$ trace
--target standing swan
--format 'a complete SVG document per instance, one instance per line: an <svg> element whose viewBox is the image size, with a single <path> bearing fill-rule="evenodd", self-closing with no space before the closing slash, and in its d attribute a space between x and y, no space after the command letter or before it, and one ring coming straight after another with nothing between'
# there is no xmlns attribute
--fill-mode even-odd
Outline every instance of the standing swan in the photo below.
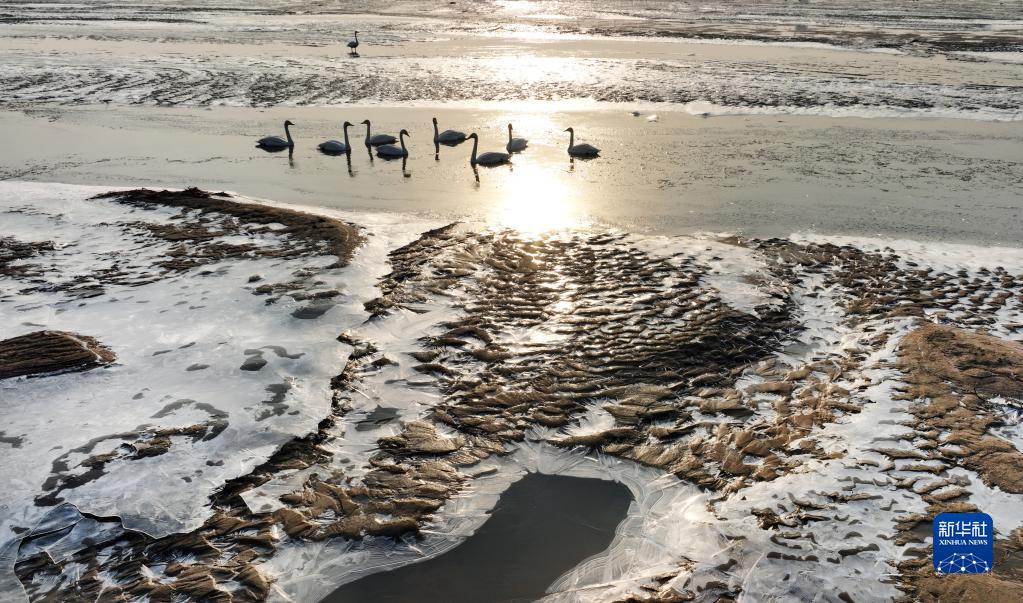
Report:
<svg viewBox="0 0 1023 603"><path fill-rule="evenodd" d="M329 140L318 145L319 150L324 153L332 154L349 153L351 150L348 134L348 128L354 125L347 121L346 120L343 124L344 139L343 143L336 140Z"/></svg>
<svg viewBox="0 0 1023 603"><path fill-rule="evenodd" d="M286 136L286 140L278 136L269 136L262 138L257 141L257 146L269 150L281 150L285 148L293 148L294 144L289 127L295 124L289 120L284 122L284 127Z"/></svg>
<svg viewBox="0 0 1023 603"><path fill-rule="evenodd" d="M347 42L347 46L349 49L349 54L355 55L357 50L359 43L357 36L359 32L355 30L354 37Z"/></svg>
<svg viewBox="0 0 1023 603"><path fill-rule="evenodd" d="M473 140L473 147L470 160L470 164L474 166L479 165L489 166L502 164L510 162L511 154L496 152L485 152L477 157L478 143L478 137L476 133L472 133L467 137Z"/></svg>
<svg viewBox="0 0 1023 603"><path fill-rule="evenodd" d="M371 137L371 124L368 119L360 123L366 125L366 137L365 142L366 146L377 146L385 144L392 144L398 141L396 138L390 135L384 134L379 134Z"/></svg>
<svg viewBox="0 0 1023 603"><path fill-rule="evenodd" d="M382 158L391 158L406 157L408 156L408 152L405 146L404 137L409 135L406 129L402 129L399 134L400 144L400 148L390 144L377 147L377 155Z"/></svg>
<svg viewBox="0 0 1023 603"><path fill-rule="evenodd" d="M570 127L565 130L565 131L570 133L570 141L568 149L568 154L573 157L597 157L601 150L587 143L583 143L576 145L574 142L574 129Z"/></svg>
<svg viewBox="0 0 1023 603"><path fill-rule="evenodd" d="M437 118L433 117L432 121L434 129L434 143L449 144L456 144L466 140L466 134L460 131L448 130L441 132L438 131L438 123Z"/></svg>
<svg viewBox="0 0 1023 603"><path fill-rule="evenodd" d="M509 153L520 152L526 149L528 145L528 140L521 138L513 138L513 131L512 124L508 123L509 140L506 148Z"/></svg>

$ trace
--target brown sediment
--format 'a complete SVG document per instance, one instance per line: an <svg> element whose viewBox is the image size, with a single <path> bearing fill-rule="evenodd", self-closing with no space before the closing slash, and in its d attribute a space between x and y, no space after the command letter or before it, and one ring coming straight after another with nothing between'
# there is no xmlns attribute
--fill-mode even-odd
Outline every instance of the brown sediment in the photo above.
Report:
<svg viewBox="0 0 1023 603"><path fill-rule="evenodd" d="M473 478L467 468L492 455L504 454L533 432L554 433L546 440L562 447L583 447L655 467L716 493L716 501L755 482L774 479L800 467L807 459L842 459L847 451L826 452L815 440L822 426L859 410L864 401L858 394L866 356L883 348L898 330L891 318L909 317L919 321L937 311L963 327L988 326L1020 281L999 268L976 277L903 267L892 252L866 252L850 246L793 243L785 240L733 241L755 250L766 260L779 303L757 308L756 315L730 307L700 282L704 268L680 255L670 261L643 253L617 234L529 240L507 233L471 233L453 225L428 232L391 255L392 272L381 281L382 296L365 306L378 320L398 308L414 311L438 296L452 300L462 315L421 340L422 348L410 351L421 379L432 378L446 396L426 419L407 423L397 435L383 438L364 478L356 480L329 466L334 421L350 408L349 394L358 375L389 362L373 345L346 334L339 339L355 348L343 373L334 380L334 410L314 434L291 441L250 474L231 481L212 500L216 515L196 532L131 544L117 561L104 561L103 570L134 576L123 592L140 593L147 589L215 598L228 591L238 601L266 596L269 579L255 569L284 540L360 539L373 536L413 538L432 514ZM985 433L996 419L985 398L1015 395L1019 374L1015 345L957 328L925 326L902 342L899 367L907 377L915 424L907 424L909 448L879 444L875 449L891 461L859 460L874 481L919 497L929 505L926 513L900 517L898 544L913 543L935 512L972 509L965 479L944 473L957 463L978 472L987 482L1010 490L1019 478L1015 463L1019 453ZM842 505L861 500L891 510L895 504L852 481L838 492L816 492L813 500L794 496L753 513L776 547L755 553L767 560L838 564L879 551L841 516ZM850 326L867 326L872 334L857 348L830 350L791 367L776 354L788 336L799 332L790 290L803 284L806 273L821 276L808 297L832 288ZM707 570L715 578L669 587L675 574L658 578L624 601L676 601L735 597L727 578L734 563ZM249 509L241 495L290 469L318 469L298 489L280 498L280 508ZM806 527L823 521L847 529L849 544L822 560L799 544L814 537ZM175 580L144 578L128 564L171 560L190 550L196 550L196 561L173 567ZM595 433L569 435L565 430L596 406L611 416L612 426ZM923 574L913 577L927 551L910 549L911 557L900 567L906 592L929 593ZM24 584L38 584L58 570L29 559L18 560L18 572ZM256 293L284 293L288 285L259 284ZM895 468L923 476L911 480L889 473ZM173 234L204 239L203 230ZM958 420L957 426L929 422L935 420ZM545 337L522 337L541 330Z"/></svg>
<svg viewBox="0 0 1023 603"><path fill-rule="evenodd" d="M83 299L103 295L110 285L134 287L153 283L174 274L232 259L289 259L334 256L337 260L332 264L297 271L293 280L283 284L262 284L257 286L257 293L287 293L297 298L327 299L333 296L329 291L318 291L315 276L323 271L346 265L365 238L357 227L339 220L293 210L237 201L229 195L192 188L181 191L159 191L144 189L108 192L94 197L145 210L165 207L181 210L166 224L126 217L126 221L102 225L121 228L125 239L159 252L155 258L149 255L121 254L110 265L84 273L49 275L47 279L33 278L42 274L37 267L13 261L54 249L51 243L27 243L0 237L0 276L13 276L22 293L43 292L60 292L72 298ZM250 237L248 241L232 242L225 237ZM153 246L154 240L164 244Z"/></svg>
<svg viewBox="0 0 1023 603"><path fill-rule="evenodd" d="M40 269L38 265L24 263L13 265L17 261L28 259L54 249L54 245L51 241L32 242L20 241L12 237L6 237L0 236L0 276L4 276L24 278L38 274Z"/></svg>
<svg viewBox="0 0 1023 603"><path fill-rule="evenodd" d="M985 334L937 324L926 324L905 337L900 347L899 366L906 374L907 387L904 397L917 401L909 409L919 422L914 427L917 432L947 432L937 449L920 451L920 459L936 458L964 466L978 473L985 483L1008 492L1023 493L1023 454L1007 441L987 434L988 427L1000 421L986 398L999 396L1023 402L1023 344Z"/></svg>
<svg viewBox="0 0 1023 603"><path fill-rule="evenodd" d="M946 468L961 466L976 472L985 483L1008 492L1023 493L1023 454L1008 441L988 434L990 426L1001 424L1000 413L988 399L1000 395L1009 403L1023 403L1023 344L981 332L926 322L906 336L900 344L897 365L903 372L906 385L901 397L913 401L908 410L915 420L905 425L911 428L919 462L903 466L904 471L923 471L940 476ZM933 571L929 546L918 546L908 549L906 558L898 562L900 585L907 601L1000 601L1023 593L1023 531L1017 530L1006 540L996 541L996 562L992 573L979 576L940 576ZM919 543L935 516L943 512L966 512L982 510L970 502L965 480L942 478L931 481L908 479L897 485L921 496L929 504L925 512L900 517L898 542ZM892 458L910 458L890 450L881 451Z"/></svg>
<svg viewBox="0 0 1023 603"><path fill-rule="evenodd" d="M0 341L0 379L22 376L32 376L71 371L82 371L114 362L116 354L91 337L62 331L38 331Z"/></svg>
<svg viewBox="0 0 1023 603"><path fill-rule="evenodd" d="M196 256L196 248L187 248L178 261L168 261L166 268L171 269L187 269L206 262L202 259L217 260L229 257L269 257L292 258L326 252L336 256L340 265L347 264L364 238L357 228L339 220L290 209L237 201L225 193L211 193L194 187L179 191L138 189L105 193L93 198L108 199L136 207L147 208L161 206L197 211L198 215L178 223L166 225L146 224L146 228L155 236L168 242L189 243L200 243L212 241L226 234L250 234L271 232L289 237L293 245L265 248L253 245L234 245L223 243L209 243L197 246L202 255ZM273 231L268 226L278 223L284 227ZM259 224L262 229L252 227Z"/></svg>
<svg viewBox="0 0 1023 603"><path fill-rule="evenodd" d="M228 425L225 413L210 409L211 418L204 422L182 427L157 429L141 426L131 431L97 437L58 456L52 463L51 473L42 486L43 493L35 498L36 506L54 506L63 502L62 492L80 487L105 475L107 466L112 463L136 460L163 455L169 451L173 444L172 437L186 437L193 441L209 441L220 435ZM98 454L91 454L101 442L122 442L110 451ZM71 467L70 460L73 455L89 454L85 459ZM201 407L209 405L196 405Z"/></svg>
<svg viewBox="0 0 1023 603"><path fill-rule="evenodd" d="M410 423L371 460L372 468L356 485L341 470L327 468L332 455L323 445L339 435L333 431L336 420L349 411L354 383L365 370L371 370L378 353L373 345L346 334L340 338L362 350L350 357L343 371L332 380L332 413L320 423L314 433L290 441L247 475L231 480L210 500L215 513L197 530L156 539L125 528L103 541L85 546L68 559L56 563L45 552L19 558L15 570L31 599L95 598L100 592L110 599L148 597L153 600L262 601L268 596L272 579L259 569L259 564L273 554L283 538L314 541L342 538L356 540L368 537L415 538L424 522L470 479L450 459L439 456L454 451L452 440L439 435L432 425ZM312 474L298 489L280 498L281 507L274 509L250 509L241 495L289 470L308 468L323 465L325 471ZM111 436L130 442L135 455L148 453L133 433ZM92 467L114 460L106 455L92 455L86 463ZM161 433L143 439L156 445L171 434ZM154 576L141 568L165 566L163 573ZM87 567L87 571L64 572L69 563ZM116 586L98 576L101 571L107 576L116 576ZM101 523L120 523L117 519L86 518Z"/></svg>

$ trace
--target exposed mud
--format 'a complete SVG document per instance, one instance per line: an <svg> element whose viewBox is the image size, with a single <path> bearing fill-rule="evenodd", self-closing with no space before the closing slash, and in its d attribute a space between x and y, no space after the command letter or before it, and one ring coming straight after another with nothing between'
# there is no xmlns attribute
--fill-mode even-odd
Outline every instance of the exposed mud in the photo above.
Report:
<svg viewBox="0 0 1023 603"><path fill-rule="evenodd" d="M326 474L312 473L299 489L280 498L281 506L274 510L250 509L242 494L284 472L322 465L332 454L320 446L333 437L334 422L348 411L353 383L372 364L373 354L354 355L332 383L335 392L331 415L322 421L317 432L291 441L251 473L228 483L212 501L216 513L197 531L155 539L136 531L124 529L116 518L96 518L59 508L58 512L72 514L63 525L89 532L98 531L108 535L102 542L95 542L63 559L55 559L46 549L53 537L52 531L41 530L28 534L22 544L22 557L15 568L31 598L116 597L174 600L178 597L216 601L262 601L267 597L272 579L258 570L258 563L273 554L281 539L304 540L414 537L425 520L468 479L452 463L436 458L458 446L425 423L410 423L400 435L381 442L383 450L372 460L373 468L355 485L340 470ZM171 434L155 434L149 441L165 439ZM106 456L91 463L102 469ZM115 585L102 576L117 576ZM149 567L162 569L155 576ZM139 454L138 442L130 446Z"/></svg>
<svg viewBox="0 0 1023 603"><path fill-rule="evenodd" d="M124 204L143 208L160 206L182 209L180 219L172 224L144 225L154 236L165 241L180 243L164 266L170 270L186 270L202 264L231 257L261 257L292 258L316 254L325 251L337 257L340 265L346 265L363 240L357 228L338 220L283 208L237 202L225 193L212 193L195 188L179 191L139 189L106 193L94 198L111 199ZM263 233L271 233L291 239L288 246L257 246L250 244L232 244L214 241L219 237L241 234L257 235Z"/></svg>
<svg viewBox="0 0 1023 603"><path fill-rule="evenodd" d="M0 275L13 277L24 278L37 274L41 268L37 265L21 261L35 257L44 252L53 250L53 245L50 241L34 242L20 241L11 237L0 237Z"/></svg>
<svg viewBox="0 0 1023 603"><path fill-rule="evenodd" d="M379 282L380 296L365 304L371 325L450 307L454 316L422 332L414 349L386 350L359 334L345 333L338 339L354 349L343 371L332 380L333 408L314 433L294 439L245 476L230 481L210 499L215 515L197 530L156 539L122 527L119 521L72 515L61 524L108 535L98 545L36 529L23 542L15 570L32 599L59 598L80 592L110 596L252 601L266 599L276 578L259 567L289 547L323 541L415 543L455 495L469 491L483 473L475 467L537 442L649 468L709 493L706 511L722 524L728 552L711 559L674 558L674 569L646 579L625 601L720 600L755 594L745 586L753 569L767 573L797 566L808 581L776 586L780 593L808 599L835 574L853 585L866 572L891 599L900 589L908 599L993 596L1018 589L1019 532L998 544L1004 562L995 574L971 583L932 576L925 538L935 513L977 509L968 474L1006 493L1023 493L1023 456L1011 441L991 434L1020 402L1023 345L1006 337L1023 296L1021 276L999 267L944 270L911 262L894 251L779 239L714 241L725 252L748 251L760 266L744 277L757 294L727 302L709 279L719 258L694 247L654 245L616 233L579 233L533 238L502 231L473 232L461 224L429 231L389 255L392 271ZM374 401L360 421L346 417L366 382L395 364L396 353L413 360L409 387L434 386L443 397L411 418L389 408L386 397ZM356 468L336 457L348 423L358 432L394 422L402 417L401 429L377 439ZM110 458L95 455L67 480L87 479L92 468L152 449L158 455L174 434L133 433L121 438L132 443ZM894 429L862 442L838 431L884 403L906 420L878 421L866 429ZM810 468L825 472L811 489L784 490ZM266 363L262 350L249 348L243 370L259 371ZM274 413L282 387L267 388L266 412ZM288 287L271 285L258 293L287 295ZM840 546L824 546L825 534L841 534ZM200 230L164 234L202 240ZM859 600L840 590L839 600Z"/></svg>
<svg viewBox="0 0 1023 603"><path fill-rule="evenodd" d="M38 331L0 341L0 379L29 375L32 376L71 371L82 371L114 362L116 354L91 337L58 331Z"/></svg>

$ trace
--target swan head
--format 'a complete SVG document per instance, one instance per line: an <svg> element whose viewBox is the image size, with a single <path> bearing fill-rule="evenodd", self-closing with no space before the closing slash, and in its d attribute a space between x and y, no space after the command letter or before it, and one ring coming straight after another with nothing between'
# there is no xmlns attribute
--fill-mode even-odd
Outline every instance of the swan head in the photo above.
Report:
<svg viewBox="0 0 1023 603"><path fill-rule="evenodd" d="M343 127L348 128L346 127L351 127L354 125L346 120L343 124Z"/></svg>
<svg viewBox="0 0 1023 603"><path fill-rule="evenodd" d="M366 125L370 125L370 121L367 119L359 123Z"/></svg>
<svg viewBox="0 0 1023 603"><path fill-rule="evenodd" d="M357 35L359 33L356 29L356 31L354 31L354 35Z"/></svg>
<svg viewBox="0 0 1023 603"><path fill-rule="evenodd" d="M476 133L472 133L467 136L467 139L471 139L478 140L478 137Z"/></svg>
<svg viewBox="0 0 1023 603"><path fill-rule="evenodd" d="M284 123L285 126L290 126L295 125L294 123L289 120L286 120Z"/></svg>
<svg viewBox="0 0 1023 603"><path fill-rule="evenodd" d="M511 132L513 128L512 129L512 125L510 122L508 125L508 130Z"/></svg>
<svg viewBox="0 0 1023 603"><path fill-rule="evenodd" d="M438 121L436 117L434 117L432 118L432 122L435 126L438 122Z"/></svg>
<svg viewBox="0 0 1023 603"><path fill-rule="evenodd" d="M570 127L563 131L567 132L574 133L574 129L571 127Z"/></svg>
<svg viewBox="0 0 1023 603"><path fill-rule="evenodd" d="M410 138L410 135L406 129L402 129L399 133L399 136L409 136Z"/></svg>

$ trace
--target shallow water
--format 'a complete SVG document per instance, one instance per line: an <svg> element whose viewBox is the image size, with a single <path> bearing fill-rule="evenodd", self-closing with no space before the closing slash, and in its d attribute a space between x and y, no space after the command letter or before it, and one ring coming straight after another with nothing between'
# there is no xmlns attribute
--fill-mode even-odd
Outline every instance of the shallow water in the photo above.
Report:
<svg viewBox="0 0 1023 603"><path fill-rule="evenodd" d="M443 601L450 603L476 603L483 601L498 603L526 602L540 599L556 578L589 557L602 551L612 542L616 527L625 518L631 499L630 491L621 484L601 480L530 473L510 486L501 496L486 523L462 544L438 557L369 576L344 586L323 599L323 603L398 602L418 600Z"/></svg>
<svg viewBox="0 0 1023 603"><path fill-rule="evenodd" d="M999 123L964 120L867 119L785 116L730 116L703 118L661 108L636 107L639 117L622 108L589 110L554 103L524 104L509 103L456 109L353 106L341 108L77 108L43 107L21 112L0 112L0 129L21 143L0 147L0 179L104 185L111 183L177 188L193 185L289 203L341 210L397 211L440 220L466 220L533 232L601 225L649 233L737 232L761 237L786 236L794 231L1007 245L1023 240L1023 160L1017 152L1023 142L1023 122ZM503 150L509 122L531 145L507 166L472 169L468 161L471 145L434 148L430 118L436 116L441 127L480 133L480 151ZM363 147L364 125L350 129L353 156L326 156L315 150L318 141L343 137L339 123L369 118L376 134L410 130L408 162L381 160ZM280 131L285 118L294 121L295 154L265 152L253 147L256 138ZM571 161L565 151L568 125L575 126L578 138L604 150L599 159Z"/></svg>

